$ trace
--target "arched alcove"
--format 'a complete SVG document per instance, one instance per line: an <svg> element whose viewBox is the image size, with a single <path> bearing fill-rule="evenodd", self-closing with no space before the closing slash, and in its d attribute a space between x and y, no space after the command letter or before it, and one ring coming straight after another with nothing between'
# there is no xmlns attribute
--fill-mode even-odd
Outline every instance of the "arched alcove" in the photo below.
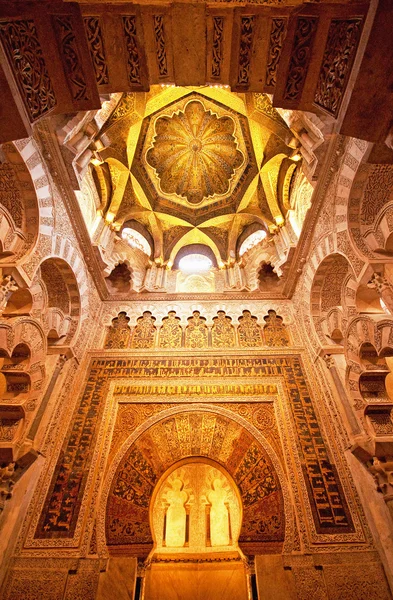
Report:
<svg viewBox="0 0 393 600"><path fill-rule="evenodd" d="M277 288L281 284L280 279L276 272L275 273L274 267L270 262L262 261L259 268L258 273L258 279L259 289L266 292Z"/></svg>
<svg viewBox="0 0 393 600"><path fill-rule="evenodd" d="M233 552L237 550L242 518L242 505L239 490L229 474L217 462L202 458L187 459L175 464L165 472L156 485L150 504L150 522L154 543L154 552L168 554L204 554L214 552Z"/></svg>
<svg viewBox="0 0 393 600"><path fill-rule="evenodd" d="M1 218L0 239L0 263L16 262L29 253L33 248L37 240L39 231L39 209L36 191L29 171L21 155L12 143L2 145L2 151L6 160L0 164L0 214Z"/></svg>
<svg viewBox="0 0 393 600"><path fill-rule="evenodd" d="M124 262L120 262L114 267L109 276L105 278L105 279L109 292L113 294L119 294L126 293L130 291L132 287L132 269L128 264Z"/></svg>
<svg viewBox="0 0 393 600"><path fill-rule="evenodd" d="M338 343L344 338L343 323L343 317L349 309L354 308L356 283L351 265L344 255L336 253L328 256L321 262L314 276L310 297L311 311L315 328L321 343L332 342Z"/></svg>
<svg viewBox="0 0 393 600"><path fill-rule="evenodd" d="M79 324L81 309L81 303L78 283L74 273L69 265L65 260L58 258L48 258L41 263L38 275L42 283L43 292L41 309L46 309L45 321L48 341L48 345L68 345L72 340Z"/></svg>
<svg viewBox="0 0 393 600"><path fill-rule="evenodd" d="M284 500L280 479L270 456L259 440L246 428L228 415L214 413L202 408L195 410L184 410L160 420L141 433L126 450L112 476L106 504L105 528L107 545L114 548L118 546L126 547L129 554L147 555L153 549L153 538L149 518L153 493L161 477L181 460L196 457L215 461L232 478L239 490L243 509L243 518L239 538L239 548L246 553L252 548L254 552L264 553L267 546L270 552L278 552L282 550L285 534ZM204 432L209 430L211 434L207 438Z"/></svg>

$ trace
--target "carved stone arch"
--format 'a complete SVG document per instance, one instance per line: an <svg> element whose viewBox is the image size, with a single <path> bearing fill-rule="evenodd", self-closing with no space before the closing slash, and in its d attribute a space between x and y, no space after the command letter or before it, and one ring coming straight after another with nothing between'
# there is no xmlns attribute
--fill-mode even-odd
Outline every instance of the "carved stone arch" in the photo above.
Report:
<svg viewBox="0 0 393 600"><path fill-rule="evenodd" d="M107 349L125 349L129 347L129 345L131 334L131 329L129 325L130 318L128 317L126 312L120 311L116 317L112 320L111 324L107 329L104 346Z"/></svg>
<svg viewBox="0 0 393 600"><path fill-rule="evenodd" d="M9 422L7 441L1 444L0 453L0 460L15 461L23 450L20 442L38 406L38 400L43 388L45 377L46 336L40 324L28 317L9 318L6 322L0 323L0 337L1 377L4 387L0 405L0 418L4 416Z"/></svg>
<svg viewBox="0 0 393 600"><path fill-rule="evenodd" d="M29 346L31 353L31 364L45 360L47 346L45 333L42 325L32 318L23 316L23 317L12 318L0 323L0 347L6 349L9 355L18 344L24 343Z"/></svg>
<svg viewBox="0 0 393 600"><path fill-rule="evenodd" d="M324 332L334 343L341 344L343 343L344 335L344 331L346 326L346 322L343 316L343 311L341 307L333 307L326 315L326 320L324 324L327 327L323 327Z"/></svg>
<svg viewBox="0 0 393 600"><path fill-rule="evenodd" d="M108 290L110 294L127 294L132 290L133 270L128 259L123 260L118 260L109 275L105 279Z"/></svg>
<svg viewBox="0 0 393 600"><path fill-rule="evenodd" d="M292 514L288 486L281 464L276 454L263 436L255 427L239 416L226 409L204 405L191 405L185 408L174 408L165 410L149 419L135 430L124 443L109 467L101 498L98 520L97 538L103 546L102 551L106 553L106 544L112 545L123 544L128 545L132 553L133 544L135 553L147 554L153 546L149 523L149 502L156 484L163 473L173 464L184 458L195 456L211 458L223 466L238 484L237 471L241 468L242 460L235 460L233 456L237 451L235 443L229 454L223 449L219 451L200 447L202 436L195 436L195 445L187 450L184 445L176 445L180 450L172 456L165 441L170 431L177 432L175 420L180 420L184 428L191 421L194 432L202 429L204 422L219 423L222 428L230 430L232 435L243 440L242 453L247 454L247 448L251 448L258 460L248 461L248 468L252 470L261 461L269 472L273 486L266 495L261 490L254 503L249 501L247 486L240 486L243 504L243 523L239 541L240 546L246 553L249 546L262 548L266 542L281 552ZM145 474L140 479L143 489L130 488L124 479L125 473L124 467L129 463L142 469ZM258 528L259 521L264 518L264 503L266 499L267 520L273 509L279 524L275 533L261 533L262 529L268 532L269 528ZM122 504L133 506L131 520L127 527L128 533L125 534L124 521L130 513Z"/></svg>
<svg viewBox="0 0 393 600"><path fill-rule="evenodd" d="M252 248L247 252L247 256L243 258L244 268L247 278L247 283L251 291L259 289L259 275L261 267L263 263L272 265L273 269L277 274L278 277L281 273L279 265L280 259L274 244L262 243L261 244Z"/></svg>
<svg viewBox="0 0 393 600"><path fill-rule="evenodd" d="M379 255L385 256L390 258L393 257L393 204L386 207L379 219L376 230L376 234L375 236L378 241L379 242L383 240L384 244L382 248L378 248L374 251Z"/></svg>
<svg viewBox="0 0 393 600"><path fill-rule="evenodd" d="M284 325L282 317L273 309L269 308L264 318L265 323L263 327L263 332L264 344L270 347L288 347L291 343L291 337L288 328Z"/></svg>
<svg viewBox="0 0 393 600"><path fill-rule="evenodd" d="M254 222L247 225L242 229L239 235L236 240L236 245L235 249L236 253L236 258L239 259L240 257L239 253L242 245L251 235L259 231L263 232L267 235L268 231L267 227L262 223L258 220L255 220Z"/></svg>
<svg viewBox="0 0 393 600"><path fill-rule="evenodd" d="M361 385L364 380L366 372L374 371L376 375L381 375L382 387L385 377L388 372L387 366L384 362L384 357L393 354L393 323L390 319L384 318L377 320L368 316L362 315L353 319L349 324L345 340L344 348L347 364L346 380L350 394L354 403L355 409L359 410L364 408L367 403L366 387ZM367 359L366 353L374 355L374 360ZM371 375L368 380L372 379Z"/></svg>
<svg viewBox="0 0 393 600"><path fill-rule="evenodd" d="M121 235L122 230L129 228L135 231L145 238L146 242L150 247L150 252L147 257L151 258L154 253L154 241L153 237L145 225L135 219L130 219L125 221L122 226L119 233Z"/></svg>
<svg viewBox="0 0 393 600"><path fill-rule="evenodd" d="M101 325L103 327L107 327L111 326L112 322L118 315L121 312L125 313L129 317L131 316L131 312L130 307L126 304L120 304L115 307L111 307L108 311L103 313Z"/></svg>
<svg viewBox="0 0 393 600"><path fill-rule="evenodd" d="M43 316L43 326L47 336L49 345L70 345L75 337L81 321L82 308L80 288L76 276L69 263L58 257L47 257L40 263L39 270L40 287L43 293L40 297L42 306L35 305L34 309L41 309Z"/></svg>
<svg viewBox="0 0 393 600"><path fill-rule="evenodd" d="M82 256L78 248L75 247L70 240L59 235L57 235L51 238L49 248L45 248L43 253L38 253L31 275L31 280L37 274L41 263L46 260L61 260L64 264L64 270L69 272L70 282L75 279L80 302L79 318L82 323L89 316L89 295L88 291L89 287L87 270Z"/></svg>
<svg viewBox="0 0 393 600"><path fill-rule="evenodd" d="M128 265L132 273L132 277L131 281L133 290L138 291L142 285L144 280L149 261L148 257L140 249L130 247L127 242L119 238L116 238L115 250L110 257L105 258L106 266L103 272L104 277L107 278L113 271L118 264L124 263Z"/></svg>
<svg viewBox="0 0 393 600"><path fill-rule="evenodd" d="M332 341L336 343L344 338L347 317L355 313L355 297L356 279L351 265L346 256L340 253L331 253L320 262L315 272L310 291L310 306L313 323L320 343L325 344Z"/></svg>
<svg viewBox="0 0 393 600"><path fill-rule="evenodd" d="M7 265L18 263L31 253L37 242L40 226L40 210L37 192L29 170L21 154L13 143L9 143L2 146L6 161L0 165L0 178L2 183L0 193L0 262Z"/></svg>
<svg viewBox="0 0 393 600"><path fill-rule="evenodd" d="M360 254L368 259L378 258L384 255L393 256L390 252L388 242L389 237L393 229L393 165L373 164L364 163L360 166L352 185L348 202L348 211L347 215L348 229L352 242Z"/></svg>

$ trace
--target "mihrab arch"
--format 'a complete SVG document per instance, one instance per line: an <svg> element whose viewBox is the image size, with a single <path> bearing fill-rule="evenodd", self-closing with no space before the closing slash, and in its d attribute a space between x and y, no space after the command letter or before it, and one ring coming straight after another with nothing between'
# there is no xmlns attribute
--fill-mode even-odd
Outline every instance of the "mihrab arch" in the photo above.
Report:
<svg viewBox="0 0 393 600"><path fill-rule="evenodd" d="M190 408L180 408L168 415L159 419L123 445L110 470L108 483L109 489L103 501L106 505L105 532L108 547L127 546L129 554L148 554L154 544L149 522L149 507L155 486L166 471L183 459L195 457L213 460L227 471L239 488L243 509L243 520L239 538L239 547L261 552L267 545L271 551L281 552L285 536L285 512L283 490L283 474L279 468L277 458L272 450L267 451L267 442L263 445L257 431L238 418L234 418L229 411L217 411L212 407L195 406Z"/></svg>

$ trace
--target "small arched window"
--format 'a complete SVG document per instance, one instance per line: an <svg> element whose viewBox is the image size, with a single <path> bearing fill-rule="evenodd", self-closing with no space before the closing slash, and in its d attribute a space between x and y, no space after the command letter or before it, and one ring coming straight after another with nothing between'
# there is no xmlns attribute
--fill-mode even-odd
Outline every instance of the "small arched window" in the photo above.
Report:
<svg viewBox="0 0 393 600"><path fill-rule="evenodd" d="M140 250L149 257L151 253L151 249L149 244L145 237L140 233L134 229L129 227L125 227L121 233L122 238L132 247Z"/></svg>
<svg viewBox="0 0 393 600"><path fill-rule="evenodd" d="M212 260L209 257L202 254L191 253L182 257L179 261L178 267L180 271L191 274L208 272L213 266Z"/></svg>
<svg viewBox="0 0 393 600"><path fill-rule="evenodd" d="M264 239L266 238L266 231L262 229L259 229L248 236L243 242L240 247L239 252L239 256L241 256L246 252L258 244Z"/></svg>

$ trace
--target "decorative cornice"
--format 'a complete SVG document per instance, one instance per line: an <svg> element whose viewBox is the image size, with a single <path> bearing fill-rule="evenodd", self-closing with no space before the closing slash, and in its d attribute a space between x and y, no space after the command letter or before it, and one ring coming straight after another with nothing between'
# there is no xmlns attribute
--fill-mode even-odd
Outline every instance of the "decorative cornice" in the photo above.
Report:
<svg viewBox="0 0 393 600"><path fill-rule="evenodd" d="M206 293L189 294L179 293L168 293L144 292L142 293L131 293L127 295L109 295L103 299L109 302L121 302L123 303L131 301L145 302L164 301L178 302L181 301L215 301L220 300L224 301L237 300L255 301L260 300L265 300L278 301L289 299L281 293L253 292L246 292Z"/></svg>

